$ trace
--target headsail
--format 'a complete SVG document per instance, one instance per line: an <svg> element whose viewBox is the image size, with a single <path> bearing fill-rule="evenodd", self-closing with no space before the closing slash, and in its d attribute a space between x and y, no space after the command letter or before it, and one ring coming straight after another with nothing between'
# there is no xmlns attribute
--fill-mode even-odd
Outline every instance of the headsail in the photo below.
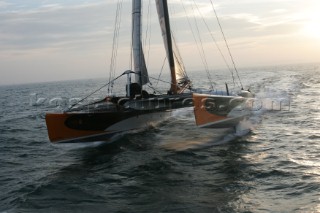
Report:
<svg viewBox="0 0 320 213"><path fill-rule="evenodd" d="M173 45L173 40L171 34L168 9L167 0L156 0L157 9L163 38L169 64L171 72L171 87L170 91L175 94L179 92L179 90L184 89L183 87L185 87L190 84L190 81L187 76L177 47Z"/></svg>
<svg viewBox="0 0 320 213"><path fill-rule="evenodd" d="M175 41L173 36L173 45L174 43L173 49L175 64L175 70L177 82L180 88L184 88L188 86L190 86L191 82L189 78L186 73L182 58L181 56L178 48Z"/></svg>
<svg viewBox="0 0 320 213"><path fill-rule="evenodd" d="M132 44L133 52L134 72L136 73L135 82L141 85L147 84L149 81L149 79L144 56L142 47L141 34L141 12L142 4L141 0L133 0L132 5L132 27L133 25L132 34Z"/></svg>

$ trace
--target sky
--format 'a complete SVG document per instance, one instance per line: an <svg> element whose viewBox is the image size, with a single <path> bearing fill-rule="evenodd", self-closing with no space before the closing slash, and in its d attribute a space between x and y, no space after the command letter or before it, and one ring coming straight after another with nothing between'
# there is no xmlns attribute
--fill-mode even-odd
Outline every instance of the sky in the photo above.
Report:
<svg viewBox="0 0 320 213"><path fill-rule="evenodd" d="M0 85L79 79L94 78L108 78L112 51L117 0L0 0ZM212 0L233 56L238 67L270 66L301 63L320 63L320 0ZM187 70L196 70L203 69L203 60L199 54L199 46L204 50L208 63L213 70L225 66L223 61L212 39L211 34L226 55L224 41L219 30L210 0L196 0L198 7L194 7L195 0L168 0L173 31ZM162 66L165 55L159 29L154 0L144 0L143 33L144 46L150 74L157 76ZM130 62L131 0L122 0L121 27L119 34L117 58L117 73L121 73L130 68Z"/></svg>

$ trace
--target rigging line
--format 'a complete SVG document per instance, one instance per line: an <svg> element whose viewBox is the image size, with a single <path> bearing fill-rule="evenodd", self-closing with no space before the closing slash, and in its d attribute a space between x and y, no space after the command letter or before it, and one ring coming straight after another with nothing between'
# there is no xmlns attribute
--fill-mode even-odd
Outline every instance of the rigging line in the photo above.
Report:
<svg viewBox="0 0 320 213"><path fill-rule="evenodd" d="M173 85L172 82L165 81L163 80L158 79L160 78L155 78L151 76L148 75L148 76L150 79L155 80L159 82L159 81L165 83L172 85ZM150 87L150 86L148 87L155 89L153 90L157 90L153 87ZM143 76L147 76L147 75L141 74ZM131 72L134 73L136 72ZM161 94L160 91L159 93Z"/></svg>
<svg viewBox="0 0 320 213"><path fill-rule="evenodd" d="M113 36L112 52L111 57L110 67L109 76L109 83L110 83L113 76L113 64L114 60L113 60L115 48L115 43L116 33L116 29L118 18L119 2L119 0L117 4L116 16L114 26L114 31L115 29ZM108 86L108 94L110 94L110 86Z"/></svg>
<svg viewBox="0 0 320 213"><path fill-rule="evenodd" d="M147 58L146 67L149 63L150 54L151 44L150 46L151 42L151 26L152 28L151 21L151 0L149 0L148 5L147 21L147 25L146 29L145 36L144 46L147 51Z"/></svg>
<svg viewBox="0 0 320 213"><path fill-rule="evenodd" d="M111 81L106 84L105 84L99 88L92 92L88 95L76 103L72 105L72 106L67 109L67 111L69 111L77 105L91 96L105 87L117 80L122 76L126 74L124 73L120 75Z"/></svg>
<svg viewBox="0 0 320 213"><path fill-rule="evenodd" d="M195 35L195 33L191 24L190 19L183 2L181 1L183 0L180 0L184 10L185 14L187 18L188 24L190 28L195 42L201 59L204 66L206 70L207 75L210 85L211 83L211 87L213 90L213 84L212 79L207 67L206 66L205 61L203 59L202 55L197 39Z"/></svg>
<svg viewBox="0 0 320 213"><path fill-rule="evenodd" d="M211 4L217 20L222 34L226 45L230 56L232 62L238 78L241 86L241 89L243 89L243 86L240 78L239 73L236 67L234 59L231 53L231 50L230 49L227 41L223 30L218 16L213 3L212 0L210 0Z"/></svg>
<svg viewBox="0 0 320 213"><path fill-rule="evenodd" d="M233 71L229 65L219 45L218 44L218 43L214 37L214 36L207 22L204 17L202 12L200 10L198 4L196 4L197 9L199 14L201 14L202 19L207 29L211 36L211 37L215 44L226 65L232 76L234 86L236 85Z"/></svg>
<svg viewBox="0 0 320 213"><path fill-rule="evenodd" d="M166 83L172 85L172 83L167 81L161 80L156 78L152 78L154 77L149 76L150 79L161 81L161 82Z"/></svg>
<svg viewBox="0 0 320 213"><path fill-rule="evenodd" d="M179 74L184 78L188 78L188 76L183 62L179 48L177 44L175 36L174 36L172 32L172 38L174 46L174 54L176 61L179 65Z"/></svg>
<svg viewBox="0 0 320 213"><path fill-rule="evenodd" d="M190 19L187 12L183 2L181 1L183 0L180 0L184 10L185 14L187 18L188 24L191 30L193 37L194 40L196 44L198 51L200 55L200 57L202 60L200 48L196 37L192 26L190 20ZM202 62L203 64L203 61Z"/></svg>
<svg viewBox="0 0 320 213"><path fill-rule="evenodd" d="M111 59L110 70L109 82L111 82L111 79L113 79L115 72L114 66L116 62L115 59L116 44L117 36L117 30L119 19L119 15L120 1L118 1L117 5L116 16L114 30L113 40L112 53ZM111 83L108 87L108 94L110 94L110 85L112 91L112 87Z"/></svg>
<svg viewBox="0 0 320 213"><path fill-rule="evenodd" d="M149 78L155 80L165 83L172 85L173 85L172 82L170 82L162 80L149 76L148 76ZM148 75L141 74L142 76L146 76ZM132 73L135 73L133 70ZM123 75L123 74L122 73L122 75Z"/></svg>
<svg viewBox="0 0 320 213"><path fill-rule="evenodd" d="M156 87L157 87L161 77L162 73L164 69L165 64L167 59L167 57L165 57L163 62L162 67L157 80Z"/></svg>
<svg viewBox="0 0 320 213"><path fill-rule="evenodd" d="M184 78L188 78L186 70L184 65L183 62L179 48L177 44L177 39L176 41L175 33L173 29L178 29L176 22L173 22L171 23L170 24L175 27L171 27L171 34L173 46L173 51L175 62L175 63L179 65L178 70L176 66L176 74L180 76L176 76L178 77L181 76ZM170 6L169 11L170 12L174 14L177 14L176 9L174 5L174 4Z"/></svg>
<svg viewBox="0 0 320 213"><path fill-rule="evenodd" d="M202 59L206 69L208 79L210 82L212 89L213 87L213 83L211 75L209 71L209 68L206 58L203 46L203 42L201 37L199 28L197 19L195 17L196 13L193 4L192 6L193 12L194 14L195 24L197 31L201 47L201 52L200 52L202 55ZM194 1L195 6L196 4L195 0Z"/></svg>
<svg viewBox="0 0 320 213"><path fill-rule="evenodd" d="M114 27L113 44L112 49L112 53L110 67L109 81L108 90L108 94L112 93L113 88L113 84L111 79L113 79L115 75L116 65L117 58L117 54L119 43L119 34L121 23L121 16L122 6L123 0L118 0L117 6L116 17Z"/></svg>
<svg viewBox="0 0 320 213"><path fill-rule="evenodd" d="M162 93L154 87L153 88L152 84L148 85L150 84L146 85L153 90L154 90L154 94L157 92L158 93L162 95L164 94Z"/></svg>
<svg viewBox="0 0 320 213"><path fill-rule="evenodd" d="M117 51L115 53L115 59L116 59L115 61L114 72L113 76L114 78L115 74L117 66L117 62L116 60L117 60L119 45L119 38L120 30L122 19L122 10L123 0L122 0L120 6L120 13L118 25L117 30L117 36L116 49ZM113 88L113 83L112 86Z"/></svg>

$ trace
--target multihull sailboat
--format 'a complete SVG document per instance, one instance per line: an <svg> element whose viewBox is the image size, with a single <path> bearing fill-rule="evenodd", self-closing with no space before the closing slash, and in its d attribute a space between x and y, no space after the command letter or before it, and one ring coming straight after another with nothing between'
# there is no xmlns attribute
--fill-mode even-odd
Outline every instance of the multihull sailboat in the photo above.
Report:
<svg viewBox="0 0 320 213"><path fill-rule="evenodd" d="M127 75L126 96L120 97L111 96L93 104L89 107L72 109L62 113L46 113L46 122L50 141L54 143L71 142L88 142L100 140L109 140L119 135L132 131L143 129L160 121L162 121L170 116L172 110L184 107L190 107L191 92L185 94L185 91L191 88L191 83L182 66L178 54L174 52L172 37L170 27L168 7L166 0L156 0L158 14L171 75L171 85L167 95L157 95L149 94L141 88L149 82L142 46L141 29L141 16L142 4L141 0L133 0L132 5L132 47L134 70L125 71L122 75ZM131 75L135 75L135 82L131 81Z"/></svg>
<svg viewBox="0 0 320 213"><path fill-rule="evenodd" d="M179 53L175 47L173 38L171 33L167 0L156 0L158 16L170 71L171 80L169 89L167 93L158 95L150 94L142 88L149 83L149 78L142 45L141 15L142 9L142 0L132 0L132 49L133 69L125 71L121 76L127 76L127 82L125 87L126 95L120 96L109 95L101 100L85 106L80 107L76 104L72 106L66 111L62 113L46 113L46 122L50 141L54 143L69 143L82 142L105 141L111 141L118 136L133 131L144 129L168 118L173 110L181 108L193 106L192 98L197 100L197 93L192 97L193 90L191 86L191 82L186 73ZM219 100L229 100L229 97L220 96ZM196 108L199 104L195 100L194 104ZM115 78L108 83L112 83L118 78ZM236 106L236 102L233 102L232 108Z"/></svg>

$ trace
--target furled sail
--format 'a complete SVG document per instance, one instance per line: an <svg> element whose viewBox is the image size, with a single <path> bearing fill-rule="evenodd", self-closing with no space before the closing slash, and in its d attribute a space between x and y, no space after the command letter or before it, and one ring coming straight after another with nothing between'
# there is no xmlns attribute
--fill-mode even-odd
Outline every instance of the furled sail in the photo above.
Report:
<svg viewBox="0 0 320 213"><path fill-rule="evenodd" d="M167 0L156 0L157 9L163 38L169 64L171 72L171 87L170 91L173 93L177 93L182 90L182 89L190 84L190 81L187 76L177 47L173 44L173 40L171 34L168 9Z"/></svg>
<svg viewBox="0 0 320 213"><path fill-rule="evenodd" d="M144 56L142 47L141 34L141 12L142 4L141 0L133 0L132 5L132 27L133 25L132 34L132 44L133 52L134 72L136 73L135 78L135 82L141 85L146 85L149 81L149 79Z"/></svg>

